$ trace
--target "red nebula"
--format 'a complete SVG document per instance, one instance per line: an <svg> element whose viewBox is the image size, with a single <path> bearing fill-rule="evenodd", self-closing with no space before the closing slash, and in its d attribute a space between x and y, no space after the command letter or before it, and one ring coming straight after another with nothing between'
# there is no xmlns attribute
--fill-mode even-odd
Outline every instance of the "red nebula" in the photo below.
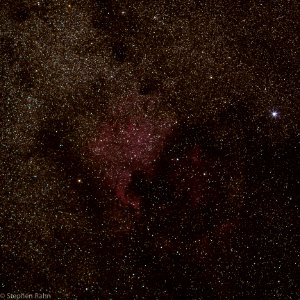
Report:
<svg viewBox="0 0 300 300"><path fill-rule="evenodd" d="M132 174L136 171L143 171L147 176L151 176L154 168L155 162L164 147L164 143L167 137L171 132L173 127L176 123L173 117L167 116L156 118L147 114L159 99L156 97L141 96L136 94L131 94L121 99L113 106L110 120L100 125L97 135L89 145L89 147L93 155L99 163L105 170L105 177L107 185L114 190L116 195L124 204L133 206L137 211L140 206L140 197L136 195L128 194L128 187L131 181Z"/></svg>

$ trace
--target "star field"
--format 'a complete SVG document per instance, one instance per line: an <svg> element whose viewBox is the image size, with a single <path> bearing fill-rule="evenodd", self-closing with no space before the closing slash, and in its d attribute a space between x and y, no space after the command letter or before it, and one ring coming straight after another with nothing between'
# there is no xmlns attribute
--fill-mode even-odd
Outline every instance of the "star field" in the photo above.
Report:
<svg viewBox="0 0 300 300"><path fill-rule="evenodd" d="M296 299L300 297L297 277L299 266L297 245L299 189L299 46L299 7L296 1L223 1L171 0L159 1L85 0L73 1L51 0L3 0L0 5L0 200L0 294L47 293L54 299Z"/></svg>

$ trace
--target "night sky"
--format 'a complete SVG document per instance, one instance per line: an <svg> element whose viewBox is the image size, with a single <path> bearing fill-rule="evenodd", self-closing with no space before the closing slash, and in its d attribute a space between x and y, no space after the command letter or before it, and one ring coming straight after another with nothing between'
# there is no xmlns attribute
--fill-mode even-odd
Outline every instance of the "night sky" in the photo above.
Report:
<svg viewBox="0 0 300 300"><path fill-rule="evenodd" d="M299 89L299 3L295 0L261 1L139 0L1 0L0 13L0 293L50 293L53 299L266 299L299 299L299 218L299 122L300 118Z"/></svg>

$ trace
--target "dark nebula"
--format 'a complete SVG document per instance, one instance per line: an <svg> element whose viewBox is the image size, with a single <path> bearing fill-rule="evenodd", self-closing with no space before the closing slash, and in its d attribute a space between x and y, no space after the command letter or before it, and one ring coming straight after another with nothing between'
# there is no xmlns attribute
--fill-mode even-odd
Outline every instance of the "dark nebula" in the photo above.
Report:
<svg viewBox="0 0 300 300"><path fill-rule="evenodd" d="M297 241L299 209L299 66L298 62L299 6L296 1L192 1L46 0L3 0L0 5L0 200L0 299L25 299L25 295L43 294L46 299L116 299L299 299L299 249Z"/></svg>

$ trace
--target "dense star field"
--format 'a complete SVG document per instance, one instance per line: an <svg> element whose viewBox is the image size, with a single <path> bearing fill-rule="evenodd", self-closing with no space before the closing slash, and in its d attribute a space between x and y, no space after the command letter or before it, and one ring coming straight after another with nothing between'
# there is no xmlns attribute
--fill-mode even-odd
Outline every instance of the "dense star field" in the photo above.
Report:
<svg viewBox="0 0 300 300"><path fill-rule="evenodd" d="M299 245L297 241L299 209L299 75L299 3L295 0L261 1L141 0L0 0L0 204L0 293L47 293L57 299L299 299Z"/></svg>

